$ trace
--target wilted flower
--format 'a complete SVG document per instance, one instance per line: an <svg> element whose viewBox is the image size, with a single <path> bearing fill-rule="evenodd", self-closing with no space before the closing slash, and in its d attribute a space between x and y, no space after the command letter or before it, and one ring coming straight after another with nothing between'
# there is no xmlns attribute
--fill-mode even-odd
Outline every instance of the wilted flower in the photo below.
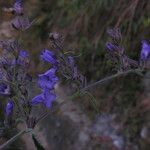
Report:
<svg viewBox="0 0 150 150"><path fill-rule="evenodd" d="M62 45L63 47L62 42L63 44L63 36L61 34L54 32L52 33L50 33L49 36L51 44L53 48L54 49L58 51L61 51L63 49Z"/></svg>
<svg viewBox="0 0 150 150"><path fill-rule="evenodd" d="M22 0L16 0L14 6L13 5L13 10L14 14L19 15L23 15L23 9L22 2L23 4Z"/></svg>
<svg viewBox="0 0 150 150"><path fill-rule="evenodd" d="M68 61L70 66L73 67L75 65L74 58L72 56L68 56Z"/></svg>
<svg viewBox="0 0 150 150"><path fill-rule="evenodd" d="M49 36L50 39L53 40L57 40L62 36L58 33L53 32L55 33L50 33Z"/></svg>
<svg viewBox="0 0 150 150"><path fill-rule="evenodd" d="M9 85L8 85L4 83L0 83L0 95L10 95L10 89Z"/></svg>
<svg viewBox="0 0 150 150"><path fill-rule="evenodd" d="M50 90L49 89L45 89L42 94L38 95L33 98L31 102L33 106L34 105L39 104L40 103L42 103L46 106L44 107L51 108L52 104L52 102L56 99L56 95L54 93L50 92Z"/></svg>
<svg viewBox="0 0 150 150"><path fill-rule="evenodd" d="M10 116L12 114L14 106L14 104L12 100L9 100L5 108L5 112L7 116Z"/></svg>
<svg viewBox="0 0 150 150"><path fill-rule="evenodd" d="M54 86L58 80L58 76L57 78L55 74L56 73L56 69L54 68L52 68L50 69L43 74L39 75L39 78L38 83L40 88L45 89L45 88L52 89L54 88Z"/></svg>
<svg viewBox="0 0 150 150"><path fill-rule="evenodd" d="M148 41L143 40L142 43L142 48L140 56L141 61L142 60L147 60L148 56L149 58L150 50L150 45L146 42Z"/></svg>
<svg viewBox="0 0 150 150"><path fill-rule="evenodd" d="M22 30L23 31L28 29L28 27L29 29L32 23L30 22L28 17L23 17L17 16L12 22L12 27L16 29L17 30Z"/></svg>
<svg viewBox="0 0 150 150"><path fill-rule="evenodd" d="M58 63L56 59L55 54L53 52L46 49L42 51L41 55L41 59L52 64L53 65L57 65Z"/></svg>
<svg viewBox="0 0 150 150"><path fill-rule="evenodd" d="M1 66L0 69L0 80L2 81L3 80L7 81L8 77L7 71Z"/></svg>
<svg viewBox="0 0 150 150"><path fill-rule="evenodd" d="M6 56L2 56L0 59L0 65L7 67L5 66L10 67L11 67L15 65L16 65L16 61L14 57L15 56L10 56L12 55L8 56L10 55Z"/></svg>
<svg viewBox="0 0 150 150"><path fill-rule="evenodd" d="M113 29L108 29L107 32L111 38L118 41L119 40L121 40L121 33L119 28L111 28Z"/></svg>
<svg viewBox="0 0 150 150"><path fill-rule="evenodd" d="M117 52L117 54L124 54L124 48L122 48L121 46L117 45L113 44L115 43L107 42L106 45L106 47L109 52L114 52L112 53Z"/></svg>
<svg viewBox="0 0 150 150"><path fill-rule="evenodd" d="M16 52L20 49L20 45L19 45L18 41L0 41L0 47L4 52L5 50L5 54L7 52L11 52L16 51Z"/></svg>

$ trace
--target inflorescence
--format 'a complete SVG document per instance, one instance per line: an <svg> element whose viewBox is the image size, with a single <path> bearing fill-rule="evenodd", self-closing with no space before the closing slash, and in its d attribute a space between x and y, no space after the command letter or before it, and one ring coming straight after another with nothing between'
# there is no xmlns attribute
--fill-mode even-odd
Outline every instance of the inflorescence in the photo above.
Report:
<svg viewBox="0 0 150 150"><path fill-rule="evenodd" d="M75 63L74 56L68 55L63 52L62 43L62 36L57 33L50 33L49 35L50 41L53 45L54 51L46 49L42 50L40 57L40 61L48 63L51 67L43 73L38 75L37 81L35 85L40 89L41 93L31 98L30 94L29 84L33 82L33 77L29 74L30 64L31 62L30 55L27 51L22 48L18 40L12 40L0 41L0 48L2 51L0 58L0 95L7 99L7 102L5 108L5 114L6 118L5 123L9 119L13 119L14 116L18 118L24 119L26 121L27 127L31 127L34 128L37 119L30 117L32 110L36 105L41 104L47 108L52 108L52 104L57 98L55 90L55 85L59 82L61 77L69 81L69 80L73 81L77 85L76 87L78 90L85 85L85 77L79 72ZM25 16L23 5L23 0L16 0L12 8L9 9L14 16L14 18L11 22L12 27L17 31L21 32L26 31L30 27L32 23L30 23L29 18Z"/></svg>
<svg viewBox="0 0 150 150"><path fill-rule="evenodd" d="M148 63L150 54L150 46L146 40L143 40L142 42L142 46L139 58L137 61L130 58L129 57L126 53L126 52L123 46L122 45L122 36L120 30L117 28L113 28L115 29L110 29L107 31L109 35L110 39L109 42L106 43L106 47L108 55L109 55L109 59L112 60L113 64L114 62L116 66L118 66L117 70L118 69L120 71L125 71L131 69L140 68L144 69L145 65Z"/></svg>

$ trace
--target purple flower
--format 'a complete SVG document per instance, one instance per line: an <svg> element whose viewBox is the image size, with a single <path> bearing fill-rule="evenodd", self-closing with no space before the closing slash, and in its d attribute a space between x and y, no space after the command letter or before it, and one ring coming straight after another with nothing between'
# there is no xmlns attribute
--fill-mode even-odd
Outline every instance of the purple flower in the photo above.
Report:
<svg viewBox="0 0 150 150"><path fill-rule="evenodd" d="M29 55L27 51L22 50L19 52L18 61L17 59L17 64L24 66L26 66L26 64L29 64L29 58L28 60L29 56Z"/></svg>
<svg viewBox="0 0 150 150"><path fill-rule="evenodd" d="M150 45L146 42L148 41L143 40L142 43L142 48L140 56L141 60L147 60L148 57L150 53Z"/></svg>
<svg viewBox="0 0 150 150"><path fill-rule="evenodd" d="M115 47L112 43L108 42L106 44L106 48L110 51L114 51L115 49Z"/></svg>
<svg viewBox="0 0 150 150"><path fill-rule="evenodd" d="M41 103L42 103L46 106L44 107L51 108L52 104L52 102L56 99L56 95L53 93L48 90L50 89L45 89L42 94L36 96L32 99L31 104L34 105Z"/></svg>
<svg viewBox="0 0 150 150"><path fill-rule="evenodd" d="M16 15L23 15L23 11L22 0L16 0L14 6L13 5L13 10Z"/></svg>
<svg viewBox="0 0 150 150"><path fill-rule="evenodd" d="M14 104L12 100L9 100L5 108L5 112L7 116L10 116L12 114L14 106Z"/></svg>
<svg viewBox="0 0 150 150"><path fill-rule="evenodd" d="M117 40L121 40L121 33L119 28L111 28L113 29L108 29L107 32L111 38Z"/></svg>
<svg viewBox="0 0 150 150"><path fill-rule="evenodd" d="M20 57L25 58L29 56L30 55L26 52L28 51L21 50L19 54Z"/></svg>
<svg viewBox="0 0 150 150"><path fill-rule="evenodd" d="M52 89L54 88L54 86L58 80L58 76L57 78L55 74L56 73L56 69L54 68L52 68L50 69L43 74L39 75L39 78L38 83L40 88L45 89L45 88Z"/></svg>
<svg viewBox="0 0 150 150"><path fill-rule="evenodd" d="M41 59L52 64L53 65L57 66L58 62L57 61L54 53L53 52L46 49L42 51L41 55Z"/></svg>
<svg viewBox="0 0 150 150"><path fill-rule="evenodd" d="M10 88L7 84L3 83L0 83L0 95L10 95Z"/></svg>

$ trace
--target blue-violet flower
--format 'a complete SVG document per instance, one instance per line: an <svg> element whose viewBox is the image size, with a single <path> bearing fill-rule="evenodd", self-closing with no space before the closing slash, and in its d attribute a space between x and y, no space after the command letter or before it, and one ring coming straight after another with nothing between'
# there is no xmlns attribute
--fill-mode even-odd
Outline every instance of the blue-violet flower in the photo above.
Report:
<svg viewBox="0 0 150 150"><path fill-rule="evenodd" d="M41 55L41 59L45 61L50 63L51 64L55 66L57 66L58 62L57 61L54 53L53 52L46 49L42 51Z"/></svg>
<svg viewBox="0 0 150 150"><path fill-rule="evenodd" d="M39 77L38 83L40 88L45 89L45 88L52 89L54 88L54 86L58 80L58 77L54 74L56 73L56 69L54 68L52 68L50 69L43 74L40 74Z"/></svg>
<svg viewBox="0 0 150 150"><path fill-rule="evenodd" d="M0 83L0 95L10 95L10 88L7 84L3 83Z"/></svg>
<svg viewBox="0 0 150 150"><path fill-rule="evenodd" d="M38 95L33 98L31 102L33 106L34 105L39 104L40 103L42 103L46 106L44 107L51 108L52 104L52 102L56 99L56 95L54 93L50 92L50 90L49 89L45 89L42 94Z"/></svg>
<svg viewBox="0 0 150 150"><path fill-rule="evenodd" d="M5 112L7 116L10 116L12 114L14 106L14 104L12 100L9 100L5 108Z"/></svg>
<svg viewBox="0 0 150 150"><path fill-rule="evenodd" d="M140 56L141 60L147 60L148 57L150 53L150 45L146 42L148 41L143 40L142 43L142 48Z"/></svg>

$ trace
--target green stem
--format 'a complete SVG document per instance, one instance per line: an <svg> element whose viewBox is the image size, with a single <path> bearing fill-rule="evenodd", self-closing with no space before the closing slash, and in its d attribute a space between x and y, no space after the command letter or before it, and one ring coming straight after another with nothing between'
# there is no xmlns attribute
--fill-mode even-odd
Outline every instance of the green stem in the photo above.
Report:
<svg viewBox="0 0 150 150"><path fill-rule="evenodd" d="M0 150L2 150L7 147L15 141L21 136L26 133L28 133L32 131L32 129L26 129L19 132L19 133L14 136L6 142L4 144L0 145Z"/></svg>
<svg viewBox="0 0 150 150"><path fill-rule="evenodd" d="M143 76L142 71L144 70L138 69L132 69L127 71L123 72L120 72L116 74L110 76L102 79L96 82L90 84L84 88L83 88L79 91L75 92L72 96L67 96L69 97L65 98L67 100L65 100L59 104L58 105L57 109L58 108L64 104L69 100L67 99L72 99L81 95L82 94L88 93L89 96L92 97L92 100L95 100L91 102L94 102L94 106L97 106L95 105L96 103L95 99L93 99L93 96L94 95L90 95L89 92L86 91L93 87L104 83L112 79L116 78L120 76L125 75L132 73L134 73L138 75ZM39 119L38 123L49 115L49 113L48 113L43 116L45 117L43 117L40 119ZM97 111L98 111L97 107L96 110ZM58 97L57 100L59 99Z"/></svg>
<svg viewBox="0 0 150 150"><path fill-rule="evenodd" d="M0 80L0 82L4 82L8 84L14 85L12 82L4 80Z"/></svg>
<svg viewBox="0 0 150 150"><path fill-rule="evenodd" d="M134 73L138 75L142 76L142 74L139 74L143 71L139 69L132 69L124 72L120 72L115 74L102 79L98 81L91 84L90 84L84 88L79 91L83 92L93 87L101 84L115 78L120 76L129 74L130 73Z"/></svg>

